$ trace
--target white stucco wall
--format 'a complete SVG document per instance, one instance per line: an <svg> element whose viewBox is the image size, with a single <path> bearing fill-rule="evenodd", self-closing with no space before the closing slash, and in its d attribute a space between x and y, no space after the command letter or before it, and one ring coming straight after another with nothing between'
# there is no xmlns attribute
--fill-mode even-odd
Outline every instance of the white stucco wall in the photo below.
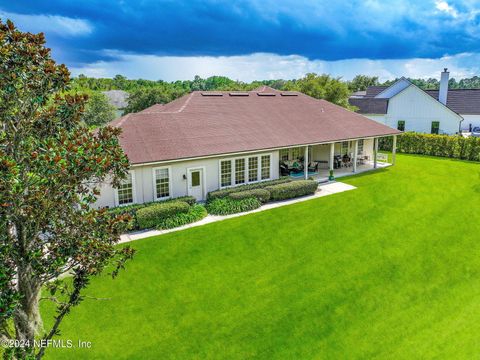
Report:
<svg viewBox="0 0 480 360"><path fill-rule="evenodd" d="M170 176L171 190L171 196L173 198L187 195L187 180L182 179L187 173L188 168L204 167L205 175L204 173L206 190L205 197L208 192L219 189L219 166L220 160L229 159L233 159L239 157L246 157L250 155L256 155L271 154L271 179L277 179L279 176L279 152L277 150L264 152L245 154L234 156L224 156L212 158L158 164L141 166L134 166L130 169L134 172L136 203L150 202L154 200L154 190L153 169L160 167L169 167L171 172ZM117 206L115 196L116 191L110 185L106 184L101 187L101 193L95 205L97 207L112 207Z"/></svg>
<svg viewBox="0 0 480 360"><path fill-rule="evenodd" d="M397 128L399 119L405 121L405 131L412 131L426 133L431 133L431 127L432 121L440 121L440 133L453 134L458 133L461 117L450 110L421 90L412 85L390 99L388 106L388 113L385 115L365 115L369 118L393 128Z"/></svg>

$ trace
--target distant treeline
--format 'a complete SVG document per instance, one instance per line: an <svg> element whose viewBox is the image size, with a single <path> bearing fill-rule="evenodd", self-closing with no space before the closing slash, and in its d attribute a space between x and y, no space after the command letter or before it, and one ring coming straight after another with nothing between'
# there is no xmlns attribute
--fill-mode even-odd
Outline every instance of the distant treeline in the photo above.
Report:
<svg viewBox="0 0 480 360"><path fill-rule="evenodd" d="M117 75L113 78L96 78L80 75L73 79L74 86L84 89L89 89L94 91L121 90L132 92L141 88L168 88L177 92L186 93L191 91L200 90L206 91L215 90L251 90L263 85L282 90L295 88L298 82L302 82L305 78L290 80L277 79L275 80L262 80L254 81L249 83L240 81L236 81L224 76L212 76L204 79L199 76L195 76L194 80L186 80L170 82L166 82L162 80L128 79L121 75ZM358 75L350 81L343 81L340 77L335 79L346 84L350 91L357 91L364 90L369 86L388 86L398 80L398 78L383 82L379 82L378 77L362 75ZM470 78L464 78L457 81L454 77L449 80L449 89L463 89L480 88L480 77L475 76ZM439 89L439 80L434 78L422 79L416 79L408 78L411 82L423 89Z"/></svg>

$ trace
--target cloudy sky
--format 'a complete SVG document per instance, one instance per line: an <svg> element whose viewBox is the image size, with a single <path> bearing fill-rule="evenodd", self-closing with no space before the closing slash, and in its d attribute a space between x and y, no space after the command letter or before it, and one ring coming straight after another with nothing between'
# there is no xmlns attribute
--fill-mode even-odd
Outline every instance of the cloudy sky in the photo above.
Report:
<svg viewBox="0 0 480 360"><path fill-rule="evenodd" d="M308 72L327 73L349 79L358 74L378 75L382 81L401 76L418 77L438 77L443 67L448 67L453 77L468 77L480 74L480 2L476 0L230 0L179 1L175 0L58 0L40 1L36 0L6 1L0 2L0 20L11 18L21 30L45 33L55 59L66 64L74 75L83 74L99 77L110 77L120 73L130 78L161 79L169 81L180 79L191 79L197 74L201 76L224 75L237 80L250 81L255 79L296 78Z"/></svg>

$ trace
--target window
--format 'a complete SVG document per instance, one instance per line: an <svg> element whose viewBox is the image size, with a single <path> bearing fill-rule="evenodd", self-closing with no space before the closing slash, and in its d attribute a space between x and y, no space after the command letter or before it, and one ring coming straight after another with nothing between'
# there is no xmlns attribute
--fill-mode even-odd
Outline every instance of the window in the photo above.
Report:
<svg viewBox="0 0 480 360"><path fill-rule="evenodd" d="M122 181L121 185L119 186L117 190L118 204L120 205L124 205L133 203L134 201L133 177L132 173L128 171L127 177L126 179Z"/></svg>
<svg viewBox="0 0 480 360"><path fill-rule="evenodd" d="M434 134L439 134L439 132L440 122L436 121L433 121L431 125L431 133Z"/></svg>
<svg viewBox="0 0 480 360"><path fill-rule="evenodd" d="M358 148L357 155L359 155L363 154L364 148L364 141L365 140L361 139L359 140L358 141Z"/></svg>
<svg viewBox="0 0 480 360"><path fill-rule="evenodd" d="M349 144L349 142L347 141L343 141L342 144L342 154L348 154Z"/></svg>
<svg viewBox="0 0 480 360"><path fill-rule="evenodd" d="M298 148L291 148L291 160L295 160L300 158L300 148L296 147Z"/></svg>
<svg viewBox="0 0 480 360"><path fill-rule="evenodd" d="M221 166L220 164L221 170L221 187L230 186L232 183L231 184L232 167L231 160L227 160L225 161L221 161Z"/></svg>
<svg viewBox="0 0 480 360"><path fill-rule="evenodd" d="M405 121L401 120L399 120L397 124L397 129L401 131L405 131Z"/></svg>
<svg viewBox="0 0 480 360"><path fill-rule="evenodd" d="M263 155L261 158L261 178L262 180L269 179L270 177L270 155Z"/></svg>
<svg viewBox="0 0 480 360"><path fill-rule="evenodd" d="M170 196L170 188L169 173L169 169L167 168L157 168L159 169L154 169L155 187L155 195L156 199L160 199L165 198Z"/></svg>
<svg viewBox="0 0 480 360"><path fill-rule="evenodd" d="M282 161L288 161L289 159L289 149L281 149L279 153L280 159Z"/></svg>
<svg viewBox="0 0 480 360"><path fill-rule="evenodd" d="M201 185L200 184L200 171L195 171L191 172L191 185L192 187Z"/></svg>
<svg viewBox="0 0 480 360"><path fill-rule="evenodd" d="M249 182L253 182L258 180L258 157L250 157L248 160L248 180Z"/></svg>
<svg viewBox="0 0 480 360"><path fill-rule="evenodd" d="M235 159L235 184L241 184L245 183L245 158Z"/></svg>

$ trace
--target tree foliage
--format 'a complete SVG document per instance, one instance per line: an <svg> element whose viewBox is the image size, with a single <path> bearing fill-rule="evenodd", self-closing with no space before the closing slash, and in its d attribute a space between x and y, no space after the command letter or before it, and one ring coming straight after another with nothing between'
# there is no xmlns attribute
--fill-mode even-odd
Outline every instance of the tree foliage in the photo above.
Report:
<svg viewBox="0 0 480 360"><path fill-rule="evenodd" d="M141 88L137 90L130 94L127 100L128 103L124 110L124 114L141 111L155 104L162 104L167 103L185 94L187 92L179 91L175 90L168 87L158 87L156 88Z"/></svg>
<svg viewBox="0 0 480 360"><path fill-rule="evenodd" d="M372 86L376 86L379 85L378 76L356 75L352 80L348 82L348 86L351 92L361 91L365 91L368 87Z"/></svg>
<svg viewBox="0 0 480 360"><path fill-rule="evenodd" d="M103 125L111 121L115 118L116 114L116 108L110 104L108 99L106 95L100 92L91 92L88 98L82 118L86 124L92 127L95 127Z"/></svg>
<svg viewBox="0 0 480 360"><path fill-rule="evenodd" d="M115 248L129 218L111 216L103 210L94 210L90 206L96 199L98 185L108 180L116 187L124 177L128 168L128 161L118 142L119 129L107 127L99 128L94 134L81 119L87 96L69 94L69 73L65 65L57 65L51 58L49 49L44 47L44 35L19 32L9 20L6 24L0 23L0 325L0 338L22 340L27 347L5 348L4 358L41 358L46 348L33 348L34 338L47 340L58 334L60 324L72 307L78 305L83 300L83 289L88 286L89 279L109 267L114 277L133 252L129 247ZM39 304L42 287L47 289L45 298L57 304L57 314L50 329L44 329L39 311ZM58 276L67 272L72 275L71 281L60 282Z"/></svg>
<svg viewBox="0 0 480 360"><path fill-rule="evenodd" d="M334 78L326 74L318 75L314 73L308 73L305 77L298 80L294 80L286 83L285 88L289 90L296 90L318 99L323 99L346 108L350 108L348 101L350 91L346 83L339 78Z"/></svg>

